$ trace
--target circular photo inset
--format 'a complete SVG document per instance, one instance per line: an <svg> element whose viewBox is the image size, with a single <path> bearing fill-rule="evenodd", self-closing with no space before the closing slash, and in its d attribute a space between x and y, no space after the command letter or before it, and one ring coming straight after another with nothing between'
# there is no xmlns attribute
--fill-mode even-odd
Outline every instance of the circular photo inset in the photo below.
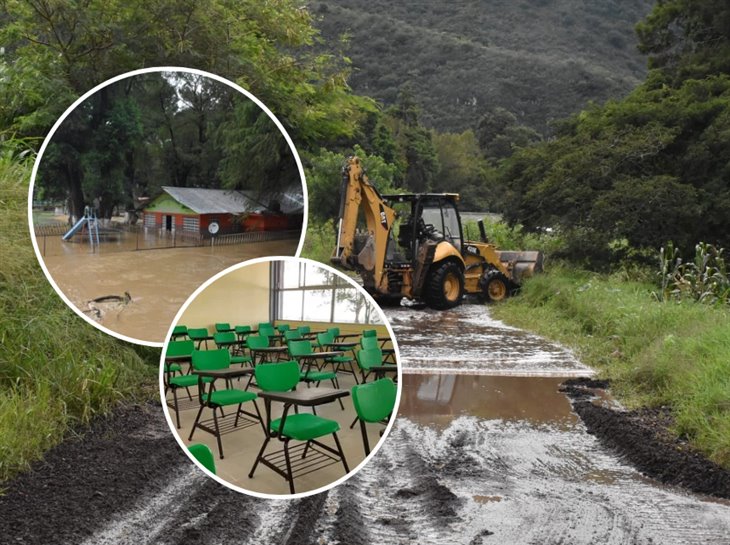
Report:
<svg viewBox="0 0 730 545"><path fill-rule="evenodd" d="M318 493L340 483L361 468L382 443L393 422L400 396L400 369L394 336L379 307L361 287L334 269L306 259L282 258L271 260L260 259L228 269L205 284L186 302L169 332L170 338L163 350L161 366L161 393L168 422L181 447L218 481L238 491L265 498L300 497Z"/></svg>
<svg viewBox="0 0 730 545"><path fill-rule="evenodd" d="M35 250L46 275L64 300L80 315L101 329L124 340L161 347L167 331L180 306L200 284L227 267L255 257L297 254L303 236L307 199L301 162L283 126L261 102L242 88L213 74L185 68L165 67L130 72L103 83L80 98L59 119L44 142L35 164L29 198L29 219Z"/></svg>

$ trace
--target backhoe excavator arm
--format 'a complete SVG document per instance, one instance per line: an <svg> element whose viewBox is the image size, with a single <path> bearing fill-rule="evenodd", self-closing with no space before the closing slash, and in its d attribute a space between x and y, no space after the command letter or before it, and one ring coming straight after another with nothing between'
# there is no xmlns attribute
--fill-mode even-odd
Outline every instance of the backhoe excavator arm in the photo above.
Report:
<svg viewBox="0 0 730 545"><path fill-rule="evenodd" d="M357 270L363 277L365 287L373 290L382 289L384 266L389 235L396 217L396 212L386 204L374 186L370 183L358 157L350 157L343 169L340 208L337 227L337 245L331 261L345 268ZM362 212L367 230L365 244L360 248L355 247L359 213Z"/></svg>

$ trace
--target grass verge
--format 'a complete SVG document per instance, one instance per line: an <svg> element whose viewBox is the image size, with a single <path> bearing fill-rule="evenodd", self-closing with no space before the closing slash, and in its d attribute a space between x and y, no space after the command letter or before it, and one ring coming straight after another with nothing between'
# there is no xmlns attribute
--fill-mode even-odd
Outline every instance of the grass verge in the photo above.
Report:
<svg viewBox="0 0 730 545"><path fill-rule="evenodd" d="M43 452L60 441L69 430L87 423L95 414L105 413L121 400L149 397L152 391L149 386L155 382L159 351L127 344L101 333L73 313L58 296L47 281L35 257L29 235L26 208L31 163L17 161L6 154L0 156L0 323L0 482L8 479L42 456Z"/></svg>
<svg viewBox="0 0 730 545"><path fill-rule="evenodd" d="M711 459L726 468L730 468L730 311L726 308L718 308L691 302L679 303L659 303L650 294L655 287L648 283L632 282L619 278L554 267L550 272L527 281L519 296L492 308L492 315L510 324L527 329L572 347L583 362L597 369L602 376L611 379L613 392L628 406L669 406L675 417L675 432L688 438L690 442Z"/></svg>

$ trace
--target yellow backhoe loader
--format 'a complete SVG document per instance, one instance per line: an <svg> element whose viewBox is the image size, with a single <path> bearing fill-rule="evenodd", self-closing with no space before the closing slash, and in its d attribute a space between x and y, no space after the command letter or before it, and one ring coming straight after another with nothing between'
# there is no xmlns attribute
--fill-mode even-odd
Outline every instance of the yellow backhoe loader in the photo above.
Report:
<svg viewBox="0 0 730 545"><path fill-rule="evenodd" d="M394 304L404 297L414 300L421 300L434 309L447 309L458 305L465 294L476 294L492 301L502 300L519 287L524 278L542 270L542 253L535 251L521 252L497 250L493 244L488 243L483 222L479 222L481 242L465 240L457 204L458 194L442 193L381 195L369 181L359 158L351 156L343 168L337 242L331 261L346 269L355 270L361 275L365 289L381 304Z"/></svg>

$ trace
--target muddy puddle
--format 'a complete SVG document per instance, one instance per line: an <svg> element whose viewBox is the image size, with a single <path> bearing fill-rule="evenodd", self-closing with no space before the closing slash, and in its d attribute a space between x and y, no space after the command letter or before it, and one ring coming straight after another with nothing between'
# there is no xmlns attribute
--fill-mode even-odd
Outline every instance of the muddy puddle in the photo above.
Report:
<svg viewBox="0 0 730 545"><path fill-rule="evenodd" d="M571 352L565 348L524 331L510 327L490 317L484 304L465 304L448 311L403 307L386 310L386 314L397 335L401 358L405 373L483 374L513 376L587 376L592 374L592 370L579 362Z"/></svg>
<svg viewBox="0 0 730 545"><path fill-rule="evenodd" d="M157 250L90 253L87 245L68 244L68 251L62 255L46 256L44 260L50 274L61 290L80 310L104 326L118 333L137 339L154 342L162 342L174 317L182 304L197 287L213 275L234 264L257 257L273 255L294 255L298 240L279 240L214 247L174 248ZM95 303L90 300L110 295L124 297L125 292L131 296L129 300Z"/></svg>
<svg viewBox="0 0 730 545"><path fill-rule="evenodd" d="M569 429L575 426L579 420L566 396L557 391L563 379L551 377L514 377L479 375L432 375L404 375L400 412L416 423L443 429L449 426L452 420L461 416L470 416L486 419L500 419L506 421L523 421L535 426L549 425L562 429Z"/></svg>

